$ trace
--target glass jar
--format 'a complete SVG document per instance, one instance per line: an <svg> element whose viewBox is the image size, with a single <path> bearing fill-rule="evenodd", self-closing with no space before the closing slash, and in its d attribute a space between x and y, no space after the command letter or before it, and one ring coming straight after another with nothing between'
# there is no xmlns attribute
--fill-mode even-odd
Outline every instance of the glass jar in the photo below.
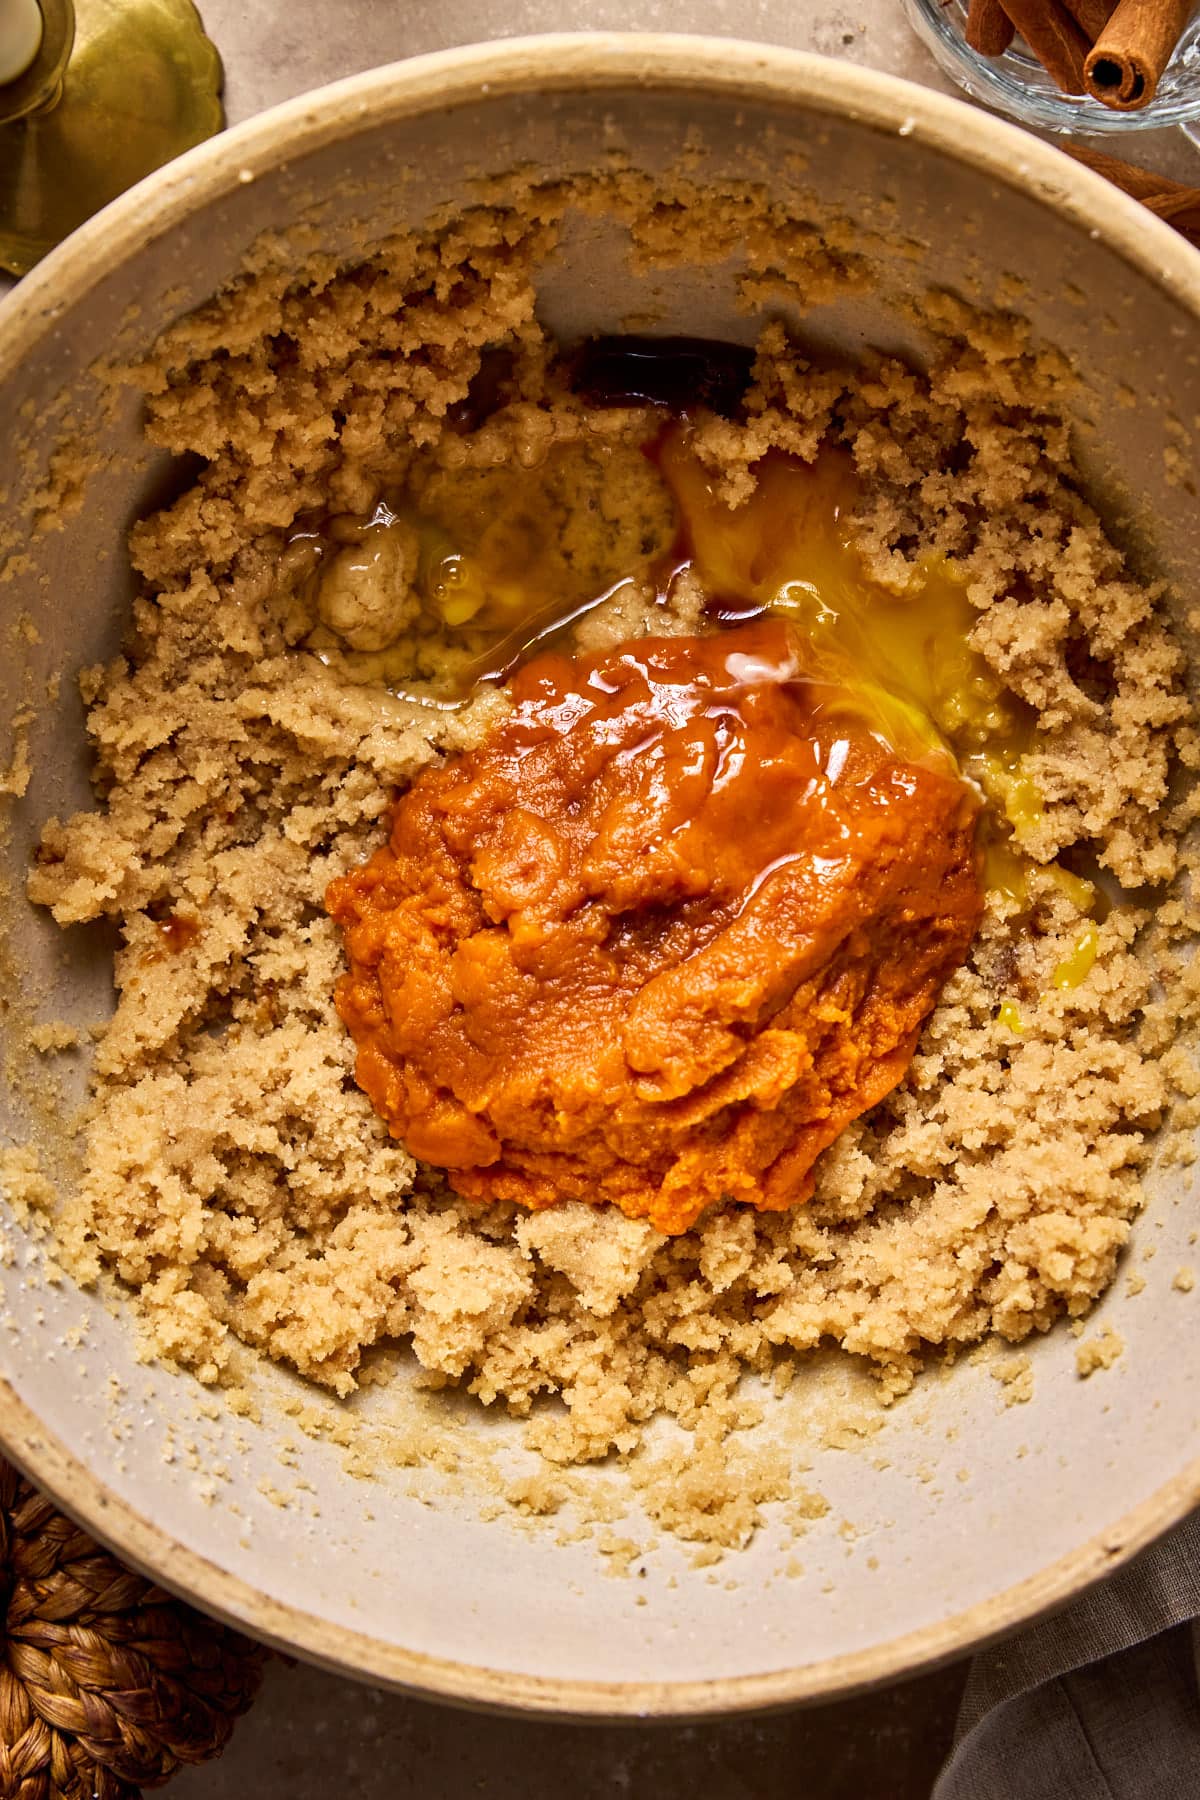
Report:
<svg viewBox="0 0 1200 1800"><path fill-rule="evenodd" d="M964 33L967 11L965 0L902 0L911 24L945 72L974 98L1020 122L1049 132L1099 134L1181 125L1200 118L1200 10L1191 18L1150 105L1136 112L1118 112L1089 97L1064 94L1018 38L1000 58L983 57L966 44Z"/></svg>

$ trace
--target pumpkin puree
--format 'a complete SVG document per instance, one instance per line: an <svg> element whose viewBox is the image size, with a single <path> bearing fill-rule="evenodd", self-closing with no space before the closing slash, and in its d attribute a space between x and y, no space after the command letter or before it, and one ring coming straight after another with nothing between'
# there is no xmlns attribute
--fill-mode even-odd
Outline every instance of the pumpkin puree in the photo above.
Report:
<svg viewBox="0 0 1200 1800"><path fill-rule="evenodd" d="M350 970L338 986L337 1008L357 1042L357 1082L413 1154L443 1168L464 1197L540 1208L565 1199L608 1201L670 1234L686 1231L712 1202L730 1199L777 1211L807 1199L818 1153L899 1082L943 983L964 957L983 910L974 840L978 803L946 755L905 761L847 690L802 679L792 627L768 618L707 637L646 638L582 659L543 654L510 681L512 711L477 748L422 773L392 806L390 844L330 886L326 904L345 933Z"/></svg>

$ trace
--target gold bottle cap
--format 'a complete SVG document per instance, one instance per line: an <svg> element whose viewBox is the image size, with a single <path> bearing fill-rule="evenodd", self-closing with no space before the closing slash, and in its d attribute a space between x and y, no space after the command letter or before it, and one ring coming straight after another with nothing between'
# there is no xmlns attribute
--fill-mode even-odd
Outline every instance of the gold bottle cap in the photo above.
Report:
<svg viewBox="0 0 1200 1800"><path fill-rule="evenodd" d="M0 86L8 84L26 72L38 54L44 35L42 14L36 0L0 0Z"/></svg>

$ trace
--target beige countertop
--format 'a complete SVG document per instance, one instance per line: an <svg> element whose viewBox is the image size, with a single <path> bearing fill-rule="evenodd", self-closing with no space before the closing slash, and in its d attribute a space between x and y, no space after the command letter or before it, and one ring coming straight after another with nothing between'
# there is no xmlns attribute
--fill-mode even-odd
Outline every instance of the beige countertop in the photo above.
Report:
<svg viewBox="0 0 1200 1800"><path fill-rule="evenodd" d="M947 93L959 93L910 30L900 0L713 0L693 0L684 8L665 0L413 0L405 7L378 0L282 0L250 8L238 0L200 0L203 18L224 59L227 72L226 103L230 122L236 122L310 88L397 59L467 43L542 32L623 30L684 32L739 37L837 57L891 73ZM1185 179L1200 181L1200 152L1177 131L1131 133L1126 152L1110 137L1097 146Z"/></svg>
<svg viewBox="0 0 1200 1800"><path fill-rule="evenodd" d="M272 1663L263 1694L220 1762L178 1776L169 1791L181 1800L450 1800L553 1800L632 1796L637 1800L814 1800L924 1800L949 1741L962 1671L928 1676L878 1695L766 1719L669 1726L571 1726L471 1715L372 1691L315 1670ZM951 92L952 88L907 27L899 0L789 0L694 0L685 10L658 0L413 0L404 6L368 0L201 0L205 22L226 63L228 116L233 123L307 89L397 58L473 41L542 31L628 29L689 31L752 38L849 59ZM1176 134L1142 134L1128 154L1178 175L1200 169L1200 154Z"/></svg>

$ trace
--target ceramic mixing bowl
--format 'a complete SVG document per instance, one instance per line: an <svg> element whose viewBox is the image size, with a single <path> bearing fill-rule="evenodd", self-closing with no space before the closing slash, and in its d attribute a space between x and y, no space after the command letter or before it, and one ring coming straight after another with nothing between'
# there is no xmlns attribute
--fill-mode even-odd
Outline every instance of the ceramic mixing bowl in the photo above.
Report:
<svg viewBox="0 0 1200 1800"><path fill-rule="evenodd" d="M1128 1345L1119 1366L1084 1384L1065 1329L1029 1346L1035 1379L1028 1404L1007 1407L986 1362L931 1372L910 1398L879 1418L839 1365L820 1366L756 1427L764 1441L789 1433L831 1509L786 1556L770 1525L716 1571L694 1568L686 1548L664 1543L626 1580L608 1576L595 1539L575 1542L552 1520L517 1526L445 1469L381 1465L369 1482L348 1473L346 1445L293 1430L295 1402L337 1408L272 1368L254 1374L255 1409L238 1417L187 1378L139 1363L127 1314L46 1271L31 1230L12 1221L0 1278L0 1438L26 1470L104 1541L200 1605L308 1657L373 1680L477 1704L589 1715L656 1715L762 1707L863 1686L961 1652L1064 1600L1177 1520L1200 1498L1200 1335L1171 1275L1189 1261L1194 1209L1179 1173L1158 1177L1135 1241L1157 1247L1136 1301L1119 1281L1098 1311ZM99 933L62 934L21 899L23 874L42 819L89 803L82 711L72 679L48 699L46 681L112 651L130 598L123 533L176 479L167 460L141 443L137 391L105 385L96 360L143 353L159 331L233 276L259 238L311 214L310 244L341 252L465 197L476 180L520 167L546 176L585 172L615 148L638 170L659 171L689 140L696 174L716 182L766 170L778 200L815 188L832 209L870 227L877 278L869 292L822 298L794 321L807 339L845 354L880 344L921 360L920 295L940 286L1015 305L1084 371L1073 420L1081 465L1142 555L1186 583L1200 563L1200 520L1186 460L1200 405L1200 257L1139 207L1052 149L962 104L850 66L730 41L635 36L548 38L455 51L372 72L290 103L188 154L95 218L39 267L0 308L0 409L5 441L0 536L10 554L0 585L0 768L15 712L33 701L32 778L3 838L5 1131L19 1142L32 1128L53 1162L56 1133L24 1051L29 1013L90 1023L111 1007L110 946ZM634 273L602 221L568 232L541 282L544 319L566 338L650 318L655 329L750 340L756 325L735 303L736 257L718 266ZM354 1402L355 1430L381 1432L418 1406L432 1429L474 1436L500 1461L519 1454L519 1427L472 1405L422 1400L402 1377ZM81 448L99 464L63 499L62 475ZM859 1427L828 1430L834 1404ZM627 1535L646 1541L632 1496Z"/></svg>

